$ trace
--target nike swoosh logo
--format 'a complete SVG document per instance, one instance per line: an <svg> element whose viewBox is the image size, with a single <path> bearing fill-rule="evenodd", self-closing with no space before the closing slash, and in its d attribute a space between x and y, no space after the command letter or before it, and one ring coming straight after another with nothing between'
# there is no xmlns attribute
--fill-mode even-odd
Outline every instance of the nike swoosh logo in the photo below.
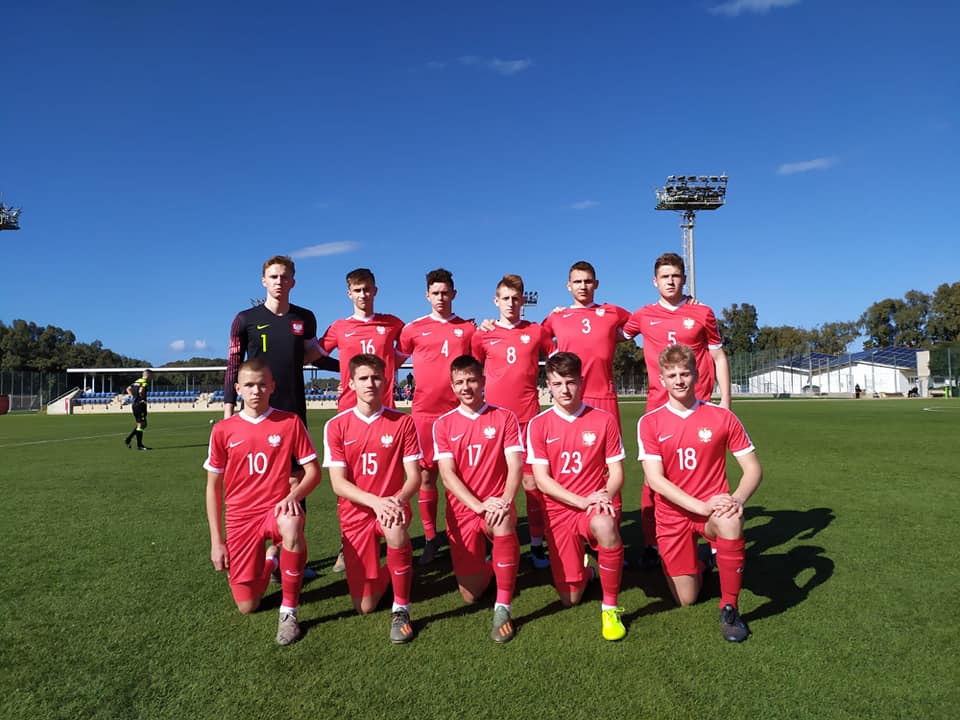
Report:
<svg viewBox="0 0 960 720"><path fill-rule="evenodd" d="M233 448L237 446L238 446L244 442L242 439L241 441L235 442L229 442L228 447L232 449Z"/></svg>
<svg viewBox="0 0 960 720"><path fill-rule="evenodd" d="M673 433L669 435L663 436L658 436L658 441L661 442L665 441L673 437Z"/></svg>
<svg viewBox="0 0 960 720"><path fill-rule="evenodd" d="M351 337L356 334L356 331L348 333L344 333L344 337L347 338Z"/></svg>
<svg viewBox="0 0 960 720"><path fill-rule="evenodd" d="M600 569L606 571L613 571L613 569L611 568L609 568L598 563L599 570Z"/></svg>
<svg viewBox="0 0 960 720"><path fill-rule="evenodd" d="M422 336L426 336L432 334L432 331L422 331L421 334Z"/></svg>
<svg viewBox="0 0 960 720"><path fill-rule="evenodd" d="M497 562L496 565L500 568L512 567L516 565L513 563L505 563Z"/></svg>
<svg viewBox="0 0 960 720"><path fill-rule="evenodd" d="M557 437L555 438L548 438L546 439L546 443L549 444L553 443L559 440L561 438Z"/></svg>
<svg viewBox="0 0 960 720"><path fill-rule="evenodd" d="M256 328L259 330L267 328L270 326L270 323L266 323L268 324L259 325L261 324L256 325Z"/></svg>
<svg viewBox="0 0 960 720"><path fill-rule="evenodd" d="M460 434L455 436L451 436L450 439L451 442L456 442L463 437L463 433Z"/></svg>
<svg viewBox="0 0 960 720"><path fill-rule="evenodd" d="M285 570L285 574L291 577L298 577L302 574L301 573L296 571L292 571L288 569L289 570Z"/></svg>
<svg viewBox="0 0 960 720"><path fill-rule="evenodd" d="M401 571L394 571L394 575L398 576L402 576L408 574L409 574L409 570L405 570Z"/></svg>
<svg viewBox="0 0 960 720"><path fill-rule="evenodd" d="M568 318L573 316L573 314L571 313L566 313L562 314L563 319L564 318Z"/></svg>
<svg viewBox="0 0 960 720"><path fill-rule="evenodd" d="M346 440L344 441L344 445L350 445L358 441L355 439L353 440Z"/></svg>
<svg viewBox="0 0 960 720"><path fill-rule="evenodd" d="M499 340L490 340L489 343L492 346L497 344L502 341L498 339Z"/></svg>
<svg viewBox="0 0 960 720"><path fill-rule="evenodd" d="M651 320L649 324L652 326L656 326L657 325L662 324L663 321L657 320Z"/></svg>

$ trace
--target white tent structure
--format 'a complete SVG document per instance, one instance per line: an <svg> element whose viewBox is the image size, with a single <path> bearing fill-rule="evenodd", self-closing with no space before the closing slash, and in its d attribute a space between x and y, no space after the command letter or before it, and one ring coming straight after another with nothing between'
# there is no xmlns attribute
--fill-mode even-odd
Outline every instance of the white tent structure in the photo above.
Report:
<svg viewBox="0 0 960 720"><path fill-rule="evenodd" d="M866 395L897 394L906 395L918 382L918 350L910 348L887 347L838 356L819 353L812 353L787 357L753 373L749 379L749 392L756 394L853 394L857 385Z"/></svg>

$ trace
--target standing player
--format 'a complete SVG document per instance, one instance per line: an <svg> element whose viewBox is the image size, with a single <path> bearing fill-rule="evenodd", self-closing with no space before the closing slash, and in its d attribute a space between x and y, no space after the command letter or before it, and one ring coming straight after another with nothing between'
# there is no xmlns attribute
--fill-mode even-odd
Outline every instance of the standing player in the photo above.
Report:
<svg viewBox="0 0 960 720"><path fill-rule="evenodd" d="M441 267L426 274L426 298L431 306L431 313L407 324L401 333L398 349L401 353L412 357L415 388L412 404L412 413L422 447L431 447L433 422L441 415L456 407L458 403L449 383L449 370L452 359L470 352L471 340L476 328L472 320L464 320L453 313L452 304L456 294L452 274ZM436 527L438 499L437 481L438 469L429 453L421 459L421 485L418 499L426 543L419 562L423 566L433 561L439 545Z"/></svg>
<svg viewBox="0 0 960 720"><path fill-rule="evenodd" d="M153 449L143 444L143 432L147 426L147 397L149 381L152 373L149 369L144 369L142 376L126 388L126 394L132 398L132 410L135 420L135 426L125 439L126 448L130 449L132 440L135 436L137 440L137 450L146 451Z"/></svg>
<svg viewBox="0 0 960 720"><path fill-rule="evenodd" d="M269 403L274 384L269 366L260 358L244 362L239 368L236 391L245 403L240 413L214 426L204 467L207 471L206 507L211 543L211 560L217 572L227 571L232 594L240 613L251 613L258 608L273 571L279 567L282 580L282 596L276 641L282 645L292 644L300 635L297 612L307 553L304 531L305 517L299 502L313 490L320 478L316 452L305 427L296 414L271 408ZM303 468L303 481L292 487L289 482L289 464L292 455ZM226 542L221 529L222 505L226 503ZM284 551L278 561L276 544L282 541ZM264 558L264 540L273 542Z"/></svg>
<svg viewBox="0 0 960 720"><path fill-rule="evenodd" d="M620 417L613 377L613 363L616 345L624 339L620 330L631 314L624 308L607 303L599 304L595 303L595 293L599 285L594 267L587 261L578 261L571 266L568 277L567 287L573 298L572 306L552 312L542 323L544 329L556 339L558 351L577 354L583 362L583 401L589 405L611 413L619 425Z"/></svg>
<svg viewBox="0 0 960 720"><path fill-rule="evenodd" d="M457 408L441 416L433 425L434 454L446 491L447 502L446 509L447 531L454 571L462 597L470 604L477 601L495 576L497 590L491 636L496 643L509 642L515 633L511 617L511 603L516 581L520 551L516 530L517 515L514 501L522 476L522 450L517 419L513 412L484 402L484 369L473 356L463 355L453 360L450 370L451 386L459 401ZM486 560L489 539L492 543L492 564Z"/></svg>
<svg viewBox="0 0 960 720"><path fill-rule="evenodd" d="M333 491L338 497L338 511L349 592L357 613L366 614L374 611L389 584L394 588L390 640L395 643L407 643L413 638L409 607L412 578L412 548L408 532L411 515L410 500L420 484L419 461L421 454L415 426L409 415L383 406L383 395L386 384L384 361L374 354L359 354L349 360L350 386L356 397L355 408L338 413L324 427L324 466L329 468ZM380 537L386 538L386 567L380 567Z"/></svg>
<svg viewBox="0 0 960 720"><path fill-rule="evenodd" d="M227 365L224 384L224 417L228 418L233 414L237 396L235 385L239 366L244 358L264 357L275 379L276 389L272 402L274 407L297 413L306 426L306 403L304 390L303 369L305 360L313 360L321 357L316 337L317 323L313 312L290 302L290 294L295 284L295 263L288 256L273 256L264 263L261 282L268 292L263 304L238 312L231 326ZM339 370L339 364L329 360L323 369Z"/></svg>
<svg viewBox="0 0 960 720"><path fill-rule="evenodd" d="M551 550L551 570L561 603L568 607L579 602L591 577L582 561L586 542L597 551L602 596L601 635L608 640L619 640L625 636L618 599L623 567L624 550L619 531L624 453L619 426L612 415L583 403L581 360L574 353L558 352L546 361L545 367L548 387L554 399L554 407L539 414L528 425L527 453L538 485L544 495L548 540Z"/></svg>
<svg viewBox="0 0 960 720"><path fill-rule="evenodd" d="M374 303L378 290L373 272L366 268L357 268L346 275L347 294L353 303L354 311L350 317L334 321L325 331L319 341L322 352L328 356L336 349L340 358L348 359L358 354L374 354L384 360L386 384L383 395L384 406L394 408L394 386L397 364L396 347L404 322L394 315L375 313ZM356 394L349 386L350 372L345 364L341 364L341 394L338 401L338 412L352 408L356 405Z"/></svg>
<svg viewBox="0 0 960 720"><path fill-rule="evenodd" d="M668 394L660 379L658 357L669 345L682 344L692 348L696 359L699 379L695 391L696 397L705 402L710 402L716 380L719 387L721 407L730 408L731 387L729 367L714 313L709 306L690 302L682 292L686 279L683 259L675 253L665 253L655 260L653 282L659 293L657 302L641 307L632 314L623 329L625 337L632 338L642 335L644 355L648 378L647 412L667 403ZM649 484L644 483L641 497L641 525L647 547L640 559L646 568L657 564L654 511L654 496Z"/></svg>
<svg viewBox="0 0 960 720"><path fill-rule="evenodd" d="M236 384L240 363L246 358L263 357L270 368L276 385L271 401L274 408L295 412L306 427L307 423L303 368L305 360L315 360L321 356L316 337L317 323L313 312L290 302L290 294L295 284L295 264L289 256L274 256L265 261L262 268L262 284L266 289L266 299L262 304L239 312L232 321L224 386L224 419L233 415L237 397ZM291 467L291 483L297 482L303 475L294 461ZM339 362L326 357L323 369L339 371ZM315 572L308 567L304 576L309 580L315 577Z"/></svg>
<svg viewBox="0 0 960 720"><path fill-rule="evenodd" d="M738 596L741 588L745 559L743 525L743 506L761 483L762 471L751 441L739 420L729 410L698 400L696 392L698 373L695 353L685 345L671 345L658 356L659 377L669 396L668 402L643 416L638 424L639 450L646 480L658 497L655 505L657 537L667 582L677 603L684 606L694 603L701 588L703 565L698 561L696 552L697 534L708 539L717 547L716 560L720 582L721 631L726 640L739 643L748 637L749 631L738 611ZM731 451L741 468L742 474L736 490L731 493L726 474L726 450Z"/></svg>
<svg viewBox="0 0 960 720"><path fill-rule="evenodd" d="M506 274L498 283L494 300L499 312L499 319L484 332L474 334L472 342L472 353L483 365L486 378L484 397L489 403L512 410L521 424L521 441L525 436L527 422L540 412L539 394L537 385L540 355L547 356L555 349L550 334L537 324L521 319L521 311L524 301L524 285L520 275ZM531 547L531 562L536 569L544 569L550 566L542 542L544 533L543 500L528 463L522 470Z"/></svg>

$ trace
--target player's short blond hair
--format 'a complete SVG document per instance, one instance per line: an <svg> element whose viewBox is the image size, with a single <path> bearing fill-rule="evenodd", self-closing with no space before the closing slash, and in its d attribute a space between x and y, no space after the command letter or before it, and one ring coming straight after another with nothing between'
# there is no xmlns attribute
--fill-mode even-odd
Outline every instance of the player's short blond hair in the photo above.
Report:
<svg viewBox="0 0 960 720"><path fill-rule="evenodd" d="M694 351L690 347L680 344L673 344L664 349L658 356L658 366L661 371L668 367L679 366L685 366L695 371L697 367Z"/></svg>
<svg viewBox="0 0 960 720"><path fill-rule="evenodd" d="M276 255L265 261L262 267L262 276L265 276L268 268L273 265L282 265L288 269L292 278L295 274L295 264L290 256L282 255Z"/></svg>

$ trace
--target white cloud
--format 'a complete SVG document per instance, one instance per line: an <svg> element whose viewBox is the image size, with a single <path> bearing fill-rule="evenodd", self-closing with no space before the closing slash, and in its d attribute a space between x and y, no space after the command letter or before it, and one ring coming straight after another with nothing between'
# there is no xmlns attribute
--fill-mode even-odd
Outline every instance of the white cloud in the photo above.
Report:
<svg viewBox="0 0 960 720"><path fill-rule="evenodd" d="M600 203L596 201L590 200L586 200L582 201L579 201L571 204L569 207L574 210L578 210L578 211L591 209L597 207Z"/></svg>
<svg viewBox="0 0 960 720"><path fill-rule="evenodd" d="M199 350L207 350L207 341L200 339L196 339L193 343L194 349Z"/></svg>
<svg viewBox="0 0 960 720"><path fill-rule="evenodd" d="M804 161L782 164L777 168L777 173L781 175L789 175L816 170L821 170L826 169L836 164L836 159L832 157L825 157Z"/></svg>
<svg viewBox="0 0 960 720"><path fill-rule="evenodd" d="M487 64L489 68L502 75L509 76L515 75L528 69L533 65L532 60L528 59L510 60L502 60L498 58L494 58Z"/></svg>
<svg viewBox="0 0 960 720"><path fill-rule="evenodd" d="M710 14L720 14L735 17L744 13L765 13L772 9L789 7L798 4L802 0L730 0L709 9Z"/></svg>
<svg viewBox="0 0 960 720"><path fill-rule="evenodd" d="M359 248L359 244L351 241L341 241L321 244L307 247L290 253L291 258L303 258L325 256L341 254L351 252Z"/></svg>
<svg viewBox="0 0 960 720"><path fill-rule="evenodd" d="M178 339L171 342L169 346L172 351L180 352L184 350L186 346L185 340L181 339Z"/></svg>
<svg viewBox="0 0 960 720"><path fill-rule="evenodd" d="M532 67L533 61L529 58L513 59L489 58L473 55L462 55L451 61L441 60L435 60L427 62L424 67L428 70L433 71L443 70L452 64L457 64L467 67L471 67L488 70L504 76L512 76L520 73Z"/></svg>

